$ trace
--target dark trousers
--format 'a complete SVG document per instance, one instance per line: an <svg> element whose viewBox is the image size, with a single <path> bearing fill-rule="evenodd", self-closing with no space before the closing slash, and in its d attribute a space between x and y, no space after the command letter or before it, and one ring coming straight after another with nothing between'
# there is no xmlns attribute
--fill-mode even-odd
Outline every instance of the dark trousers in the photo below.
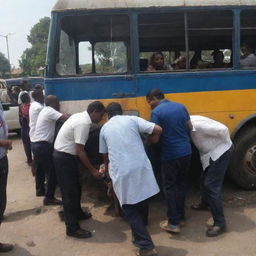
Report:
<svg viewBox="0 0 256 256"><path fill-rule="evenodd" d="M29 131L30 129L28 124L26 120L23 120L21 127L21 136L24 148L25 153L27 158L27 162L29 163L33 162L32 161L31 144L29 135Z"/></svg>
<svg viewBox="0 0 256 256"><path fill-rule="evenodd" d="M162 161L162 171L163 185L165 197L167 204L167 213L168 223L174 225L178 225L184 219L185 215L185 200L187 192L187 181L188 173L190 166L191 159L191 155L187 155L187 156L167 161Z"/></svg>
<svg viewBox="0 0 256 256"><path fill-rule="evenodd" d="M6 156L1 159L0 160L0 225L1 223L3 218L4 212L6 208L7 199L6 192L7 183L8 173L8 161L7 156Z"/></svg>
<svg viewBox="0 0 256 256"><path fill-rule="evenodd" d="M58 183L60 187L61 191L65 218L65 222L67 231L75 231L80 228L78 221L79 216L82 212L80 201L81 201L81 185L79 180L79 176L78 163L76 157L70 154L62 152L54 151L53 155L54 163L56 171Z"/></svg>
<svg viewBox="0 0 256 256"><path fill-rule="evenodd" d="M55 191L57 183L57 180L53 162L53 145L50 143L43 141L39 142L33 142L32 145L32 150L34 155L35 167L35 174L36 190L36 194L39 195L45 195L45 197L50 199L54 198ZM45 179L46 181L46 187L45 184Z"/></svg>
<svg viewBox="0 0 256 256"><path fill-rule="evenodd" d="M202 174L201 179L201 189L202 203L210 207L214 222L214 225L224 227L226 223L224 215L222 202L221 195L221 191L226 171L232 154L233 148L231 148L223 154L220 158L215 161L210 160L210 164Z"/></svg>
<svg viewBox="0 0 256 256"><path fill-rule="evenodd" d="M131 227L132 232L134 239L134 244L142 250L150 250L154 248L155 247L153 243L149 233L147 230L146 226L148 222L148 205L146 200L136 204L128 204L122 205L122 209L125 216L127 220Z"/></svg>

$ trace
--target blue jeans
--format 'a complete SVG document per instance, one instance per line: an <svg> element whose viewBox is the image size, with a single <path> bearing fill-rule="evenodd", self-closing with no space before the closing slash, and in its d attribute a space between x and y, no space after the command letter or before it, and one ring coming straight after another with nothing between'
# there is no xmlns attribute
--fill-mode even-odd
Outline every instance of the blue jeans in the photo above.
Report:
<svg viewBox="0 0 256 256"><path fill-rule="evenodd" d="M209 206L212 214L215 226L224 227L226 224L223 208L221 196L221 191L226 171L228 167L229 161L232 155L233 147L232 147L224 153L220 158L215 161L210 160L210 164L202 174L201 181L201 188L202 204Z"/></svg>
<svg viewBox="0 0 256 256"><path fill-rule="evenodd" d="M186 156L171 160L162 162L162 171L163 185L165 197L167 204L167 212L168 224L174 225L178 225L185 217L185 210L184 208L185 204L185 200L187 192L187 178L191 160L191 154Z"/></svg>
<svg viewBox="0 0 256 256"><path fill-rule="evenodd" d="M133 233L134 241L135 246L136 246L142 250L150 250L155 248L149 233L147 230L146 226L148 221L148 205L146 200L136 204L128 204L122 205L122 209L127 220L131 227L132 233Z"/></svg>

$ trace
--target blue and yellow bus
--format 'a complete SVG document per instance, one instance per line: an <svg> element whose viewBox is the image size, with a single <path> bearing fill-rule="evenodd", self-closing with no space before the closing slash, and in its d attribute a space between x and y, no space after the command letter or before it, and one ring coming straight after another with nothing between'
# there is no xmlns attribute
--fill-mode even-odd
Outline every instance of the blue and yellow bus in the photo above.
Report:
<svg viewBox="0 0 256 256"><path fill-rule="evenodd" d="M101 0L59 0L53 8L48 47L45 86L47 94L55 94L60 98L62 110L71 113L82 111L92 100L100 100L106 104L112 101L120 102L127 113L135 114L147 119L150 117L150 110L145 98L146 93L153 88L158 88L163 91L168 99L185 104L191 114L198 114L210 117L227 125L230 129L235 146L234 156L230 166L230 172L233 179L241 186L247 189L254 189L256 185L256 67L248 61L242 64L247 57L253 60L255 56L256 42L256 0ZM164 56L165 63L169 65L170 69L148 72L147 67L150 63L150 58L153 53L161 50ZM215 65L215 55L216 51L221 57L222 65ZM183 65L177 65L179 59L185 60ZM247 53L241 54L241 47L246 48Z"/></svg>

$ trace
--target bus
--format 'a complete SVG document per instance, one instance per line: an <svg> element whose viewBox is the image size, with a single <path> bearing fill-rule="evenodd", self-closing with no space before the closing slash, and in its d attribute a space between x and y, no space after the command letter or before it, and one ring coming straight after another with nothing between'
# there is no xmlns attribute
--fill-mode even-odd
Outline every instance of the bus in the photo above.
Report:
<svg viewBox="0 0 256 256"><path fill-rule="evenodd" d="M254 61L256 45L256 2L252 0L133 0L113 0L109 1L101 0L58 0L53 9L48 42L45 83L46 93L57 95L61 102L61 110L71 114L84 110L91 101L100 100L105 104L114 101L121 103L126 113L140 116L146 119L150 119L150 109L146 101L145 96L150 89L157 88L163 91L167 99L183 103L192 115L196 114L206 116L221 122L229 127L235 147L233 158L230 164L230 175L237 184L246 189L256 189L256 66L250 63ZM153 52L163 52L165 62L170 69L147 71ZM216 53L220 56L222 65L216 65Z"/></svg>

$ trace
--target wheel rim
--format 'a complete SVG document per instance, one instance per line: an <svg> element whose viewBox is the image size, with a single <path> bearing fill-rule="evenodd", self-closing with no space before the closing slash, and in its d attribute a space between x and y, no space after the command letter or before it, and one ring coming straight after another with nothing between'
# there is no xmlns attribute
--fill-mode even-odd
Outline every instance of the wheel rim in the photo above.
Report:
<svg viewBox="0 0 256 256"><path fill-rule="evenodd" d="M245 163L247 171L252 175L256 176L256 145L255 145L248 149L247 153L246 151L245 159Z"/></svg>

